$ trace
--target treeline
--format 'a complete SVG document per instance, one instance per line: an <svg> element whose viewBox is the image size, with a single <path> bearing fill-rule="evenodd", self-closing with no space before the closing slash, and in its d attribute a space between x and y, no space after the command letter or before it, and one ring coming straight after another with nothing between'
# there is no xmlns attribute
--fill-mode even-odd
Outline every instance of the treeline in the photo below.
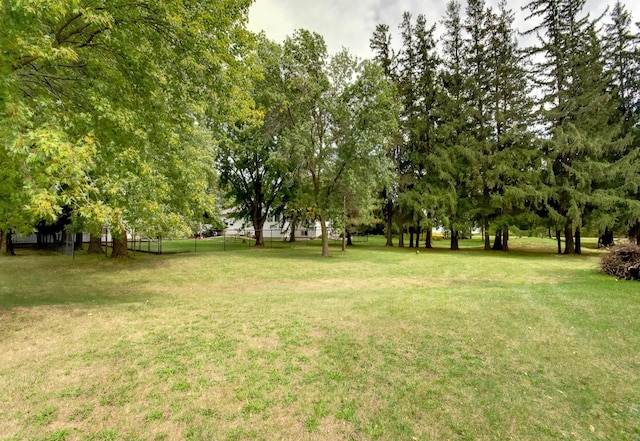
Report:
<svg viewBox="0 0 640 441"><path fill-rule="evenodd" d="M297 225L319 221L323 229L323 254L328 254L328 224L348 236L351 230L383 224L389 246L397 232L402 247L405 233L410 233L410 245L429 247L432 227L448 229L454 250L461 235L473 228L483 229L486 248L508 249L509 229L545 228L557 235L559 253L580 253L580 237L584 230L607 237L621 233L640 240L640 163L639 159L640 65L638 26L621 3L615 3L603 18L586 15L583 0L533 0L520 12L527 15L529 47L521 47L514 25L515 14L504 1L492 9L481 0L448 3L445 15L438 23L406 13L401 18L397 44L388 25L379 24L370 41L375 59L360 61L345 50L330 56L322 36L301 29L279 44L245 30L249 0L185 0L172 2L47 0L42 2L3 2L0 36L0 120L0 252L5 253L12 232L25 232L67 216L72 230L98 233L106 225L114 236L114 256L126 254L126 236L137 231L149 236L189 234L199 222L210 222L223 205L238 207L238 215L252 220L258 246L263 245L262 229L269 215L283 214L293 231ZM426 231L426 242L418 244L418 237Z"/></svg>
<svg viewBox="0 0 640 441"><path fill-rule="evenodd" d="M509 226L525 229L543 225L556 233L559 253L564 235L565 253L579 253L582 228L608 237L612 231L640 238L638 191L640 180L638 155L639 52L637 26L619 1L614 5L607 20L583 14L584 0L532 1L525 8L530 37L537 45L520 48L513 13L502 0L495 10L486 6L483 0L468 0L464 16L459 2L448 2L439 48L434 38L435 26L429 26L424 16L405 13L400 27L402 42L400 50L394 53L388 26L379 24L370 44L389 81L396 85L402 106L400 141L389 154L395 165L396 181L383 192L388 197L384 212L389 226L395 223L399 229L442 226L451 230L451 248L455 250L458 234L473 225L484 229L486 250L490 248L489 233L496 234L494 248L508 249Z"/></svg>
<svg viewBox="0 0 640 441"><path fill-rule="evenodd" d="M640 92L638 27L620 2L614 4L607 17L591 17L584 12L584 0L532 0L523 11L531 28L526 32L537 45L521 48L514 25L515 14L503 0L494 10L482 0L468 0L464 14L458 1L450 1L441 22L441 38L436 40L436 23L429 24L425 16L405 13L399 26L401 42L395 46L389 26L380 24L369 42L385 81L375 80L372 84L391 86L395 105L385 101L385 115L370 85L344 100L342 81L351 75L337 61L344 53L328 62L321 37L301 30L272 51L269 59L261 55L267 75L258 82L254 94L261 115L259 136L248 139L244 121L233 130L234 149L223 148L218 158L223 183L243 209L240 214L252 219L256 231L260 231L268 211L283 211L294 225L299 221L329 220L345 234L378 218L384 221L388 246L398 232L401 247L408 232L411 246L419 246L420 231L426 232L425 247L431 247L431 229L438 226L450 232L451 249L457 249L460 236L475 227L485 232L485 249L508 250L509 229L544 228L557 236L558 253L580 253L583 229L609 240L615 232L640 239L640 174L638 125ZM348 138L364 149L350 156L342 153ZM373 125L358 127L358 122L369 121L370 114L379 117ZM352 119L339 119L346 109L355 110ZM348 106L341 109L333 100Z"/></svg>
<svg viewBox="0 0 640 441"><path fill-rule="evenodd" d="M525 7L530 38L536 46L519 47L513 13L502 0L494 11L481 0L468 0L464 16L459 2L448 2L439 48L434 37L435 25L429 25L422 14L414 19L406 12L400 25L402 46L394 53L388 26L380 24L370 42L379 64L384 66L387 79L396 86L402 107L399 142L390 151L396 179L383 193L387 199L384 212L389 234L394 223L400 231L441 226L451 230L451 249L456 249L458 235L472 226L481 227L485 235L485 249L490 249L489 233L496 235L493 248L508 249L509 226L525 229L543 226L556 233L559 253L579 253L582 228L609 238L612 232L640 238L640 215L639 192L640 176L638 124L640 91L638 27L622 4L617 1L606 20L583 13L585 0L535 0Z"/></svg>

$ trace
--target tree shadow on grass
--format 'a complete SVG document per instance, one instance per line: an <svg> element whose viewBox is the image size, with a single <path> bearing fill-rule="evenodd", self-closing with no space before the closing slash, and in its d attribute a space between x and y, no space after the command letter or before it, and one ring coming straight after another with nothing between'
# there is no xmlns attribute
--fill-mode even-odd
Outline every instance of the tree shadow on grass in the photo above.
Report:
<svg viewBox="0 0 640 441"><path fill-rule="evenodd" d="M83 305L94 307L102 305L144 302L154 295L147 287L149 279L148 274L163 266L162 260L150 258L139 258L122 261L116 261L100 256L81 256L75 259L54 253L34 252L21 252L15 256L0 259L0 310L21 307L31 307L61 305ZM143 274L137 278L135 270L142 270Z"/></svg>

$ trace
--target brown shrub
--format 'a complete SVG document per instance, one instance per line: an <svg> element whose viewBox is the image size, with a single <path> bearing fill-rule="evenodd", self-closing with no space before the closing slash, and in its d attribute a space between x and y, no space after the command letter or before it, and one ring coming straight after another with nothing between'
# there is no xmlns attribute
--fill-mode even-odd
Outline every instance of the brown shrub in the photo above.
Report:
<svg viewBox="0 0 640 441"><path fill-rule="evenodd" d="M640 280L640 246L629 242L612 247L608 253L603 256L600 265L602 270L606 273L614 276L619 279L630 280Z"/></svg>

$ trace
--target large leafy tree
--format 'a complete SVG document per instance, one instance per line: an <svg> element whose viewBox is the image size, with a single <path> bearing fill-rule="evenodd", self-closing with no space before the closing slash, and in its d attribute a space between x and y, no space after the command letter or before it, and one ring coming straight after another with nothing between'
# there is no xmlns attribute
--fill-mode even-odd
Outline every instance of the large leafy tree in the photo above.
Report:
<svg viewBox="0 0 640 441"><path fill-rule="evenodd" d="M264 237L263 230L266 219L272 211L284 211L286 201L290 200L296 185L295 165L281 143L280 136L287 120L280 112L284 105L284 98L281 72L282 50L279 45L260 37L255 60L256 75L254 80L247 85L253 98L254 106L253 112L247 114L244 119L226 127L226 136L219 149L217 162L220 172L221 183L228 191L240 209L237 215L251 219L255 232L256 246L260 247L264 246Z"/></svg>
<svg viewBox="0 0 640 441"><path fill-rule="evenodd" d="M0 161L2 165L0 173L0 234L3 254L8 251L8 240L11 231L27 232L37 220L54 221L62 211L62 207L82 198L90 185L87 175L92 166L96 143L91 133L82 129L83 116L75 114L66 115L60 110L73 100L77 103L77 86L83 78L73 49L91 43L77 35L69 24L53 33L49 24L67 13L70 7L52 2L26 2L18 4L3 2L0 10L3 24L0 34L0 99ZM93 17L96 28L105 24L100 17Z"/></svg>
<svg viewBox="0 0 640 441"><path fill-rule="evenodd" d="M123 242L127 231L136 230L156 235L185 231L194 216L203 212L211 202L208 196L211 181L212 143L204 130L213 121L220 121L234 108L220 98L242 95L234 87L241 48L245 39L243 27L249 1L231 0L212 3L198 0L169 2L50 0L41 2L4 2L2 8L4 26L0 34L3 52L0 58L2 75L0 98L3 132L0 156L16 182L29 182L25 187L3 186L3 199L17 201L12 210L22 213L10 220L2 219L2 228L28 228L38 219L55 219L66 205L70 207L74 218L93 230L102 225L110 226L114 239L114 255L127 252Z"/></svg>
<svg viewBox="0 0 640 441"><path fill-rule="evenodd" d="M289 118L289 124L283 135L293 156L301 166L302 179L310 190L313 207L322 229L322 255L328 257L328 221L344 218L345 200L368 200L371 192L379 190L378 182L387 170L386 150L395 131L397 116L394 94L380 67L369 62L358 63L345 50L329 58L323 38L319 35L305 30L299 30L284 42L285 63L282 75L287 86L287 107L282 110Z"/></svg>

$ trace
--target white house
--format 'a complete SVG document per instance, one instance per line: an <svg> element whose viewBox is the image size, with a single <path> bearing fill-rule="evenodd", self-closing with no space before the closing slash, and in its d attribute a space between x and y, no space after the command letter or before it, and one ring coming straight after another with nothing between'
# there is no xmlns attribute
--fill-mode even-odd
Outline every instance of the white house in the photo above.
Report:
<svg viewBox="0 0 640 441"><path fill-rule="evenodd" d="M224 234L228 236L233 235L251 237L255 237L255 230L250 219L235 218L234 213L238 213L236 208L223 210L221 213L222 220L226 226ZM284 219L282 215L270 215L265 222L263 229L264 240L272 239L285 240L289 240L291 226L288 220ZM318 220L309 225L298 225L295 231L295 235L296 239L315 239L321 237L321 225ZM330 225L328 222L328 231L331 231Z"/></svg>

